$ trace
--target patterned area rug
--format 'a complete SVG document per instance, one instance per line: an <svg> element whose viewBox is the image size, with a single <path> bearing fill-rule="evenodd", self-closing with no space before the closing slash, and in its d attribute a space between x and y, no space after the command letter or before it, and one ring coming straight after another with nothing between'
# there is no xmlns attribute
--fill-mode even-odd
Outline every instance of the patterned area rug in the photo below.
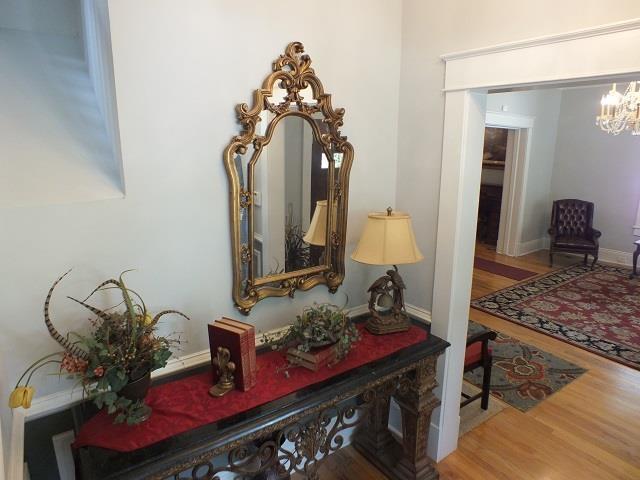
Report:
<svg viewBox="0 0 640 480"><path fill-rule="evenodd" d="M583 374L587 370L531 345L523 343L516 339L498 331L496 340L490 342L493 353L493 363L491 379L491 394L522 411L526 411L535 406ZM482 386L482 369L478 368L464 375L464 379L477 386ZM485 327L469 320L469 335Z"/></svg>
<svg viewBox="0 0 640 480"><path fill-rule="evenodd" d="M629 269L605 265L597 265L593 271L581 265L574 265L471 301L472 307L536 330L634 368L640 370L640 279L629 280Z"/></svg>

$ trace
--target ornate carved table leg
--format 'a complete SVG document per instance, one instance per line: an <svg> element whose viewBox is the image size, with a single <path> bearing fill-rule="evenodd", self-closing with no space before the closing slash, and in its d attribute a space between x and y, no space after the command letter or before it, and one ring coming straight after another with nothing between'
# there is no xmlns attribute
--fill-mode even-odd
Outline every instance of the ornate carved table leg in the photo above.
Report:
<svg viewBox="0 0 640 480"><path fill-rule="evenodd" d="M394 379L380 386L375 392L376 397L372 406L365 424L357 430L354 441L354 445L357 450L366 457L370 459L375 459L387 464L394 464L399 457L399 446L389 431L388 427L390 402L391 396L396 391L398 380Z"/></svg>
<svg viewBox="0 0 640 480"><path fill-rule="evenodd" d="M427 442L431 416L433 409L439 405L439 401L432 392L433 388L437 385L435 367L437 358L431 357L420 362L415 371L407 373L401 380L396 399L402 411L403 446L404 450L402 458L397 464L394 470L395 477L400 479L423 480L431 480L440 478L433 462L427 455Z"/></svg>

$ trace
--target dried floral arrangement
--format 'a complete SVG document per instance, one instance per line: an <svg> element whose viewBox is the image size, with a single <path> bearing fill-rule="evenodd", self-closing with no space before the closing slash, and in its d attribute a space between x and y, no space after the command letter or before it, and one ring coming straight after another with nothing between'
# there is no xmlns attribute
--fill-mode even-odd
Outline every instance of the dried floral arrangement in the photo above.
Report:
<svg viewBox="0 0 640 480"><path fill-rule="evenodd" d="M337 361L344 359L352 348L354 343L360 339L360 333L346 313L345 309L329 303L319 304L315 303L304 308L302 314L296 316L296 321L284 330L273 335L263 334L263 342L275 350L284 350L293 347L302 352L309 352L313 349L331 345L336 345Z"/></svg>
<svg viewBox="0 0 640 480"><path fill-rule="evenodd" d="M295 225L288 223L285 226L285 271L289 272L311 267L311 257L309 245L305 243L304 238L305 233L300 225Z"/></svg>
<svg viewBox="0 0 640 480"><path fill-rule="evenodd" d="M87 396L92 399L98 408L106 408L109 414L115 414L114 423L136 424L148 419L151 410L144 402L151 372L165 366L172 353L171 348L180 343L180 339L158 336L156 331L159 320L166 314L176 314L188 319L184 314L175 310L164 310L152 317L140 295L126 286L123 280L124 271L118 279L110 279L101 283L83 300L67 297L93 312L97 318L90 320L93 329L89 335L81 335L74 332L64 338L54 327L49 316L49 304L55 287L70 272L67 272L54 282L47 295L44 308L45 323L52 336L65 350L47 356L32 364L20 378L10 397L9 406L29 408L34 394L34 389L29 383L34 372L45 365L57 362L60 366L60 373L76 378ZM108 309L100 310L86 303L96 292L117 289L122 297L122 302ZM125 306L124 312L110 312L121 305ZM143 388L130 388L135 382ZM21 383L28 374L26 381Z"/></svg>

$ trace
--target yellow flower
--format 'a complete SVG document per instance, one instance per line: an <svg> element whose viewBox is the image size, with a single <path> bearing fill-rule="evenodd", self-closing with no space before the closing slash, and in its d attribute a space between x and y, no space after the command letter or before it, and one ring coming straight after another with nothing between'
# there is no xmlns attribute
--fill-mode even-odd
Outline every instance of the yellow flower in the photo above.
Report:
<svg viewBox="0 0 640 480"><path fill-rule="evenodd" d="M147 326L151 324L153 321L153 317L148 313L146 313L144 317L143 323Z"/></svg>
<svg viewBox="0 0 640 480"><path fill-rule="evenodd" d="M10 408L16 408L21 406L26 409L30 408L31 404L35 391L33 387L27 386L17 386L13 391L10 396L9 400L9 404Z"/></svg>

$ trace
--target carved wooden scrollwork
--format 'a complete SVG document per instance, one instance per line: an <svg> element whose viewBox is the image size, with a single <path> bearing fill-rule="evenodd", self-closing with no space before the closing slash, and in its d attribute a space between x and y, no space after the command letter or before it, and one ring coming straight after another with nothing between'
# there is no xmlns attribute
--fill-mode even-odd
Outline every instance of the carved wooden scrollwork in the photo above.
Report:
<svg viewBox="0 0 640 480"><path fill-rule="evenodd" d="M237 479L250 479L269 471L272 478L287 478L294 473L298 473L310 480L319 480L318 470L326 457L343 446L344 440L342 433L346 430L364 424L376 399L376 392L370 391L362 394L362 402L358 404L334 405L328 406L313 416L290 424L275 434L262 439L235 447L226 454L226 465L216 465L213 460L205 460L196 464L188 471L173 475L173 480L221 480L223 473L231 474Z"/></svg>
<svg viewBox="0 0 640 480"><path fill-rule="evenodd" d="M224 152L224 162L230 185L230 207L233 268L233 297L237 308L246 315L262 298L292 296L296 290L307 290L323 283L334 293L344 280L344 265L349 176L353 155L353 148L341 131L345 109L332 107L331 95L327 93L311 65L311 61L300 42L292 42L273 63L271 72L263 82L262 87L254 91L252 104L241 103L235 109L242 131L231 140ZM288 117L300 117L309 123L315 140L326 156L329 163L326 199L329 205L336 205L335 214L327 215L327 240L320 263L290 271L255 272L256 255L254 243L256 236L254 217L257 203L254 170L264 148L268 145L279 122ZM269 119L265 129L261 130L257 127L268 114ZM276 90L285 94L277 101L274 96ZM334 168L336 154L340 159L340 168ZM247 160L244 165L240 158Z"/></svg>

